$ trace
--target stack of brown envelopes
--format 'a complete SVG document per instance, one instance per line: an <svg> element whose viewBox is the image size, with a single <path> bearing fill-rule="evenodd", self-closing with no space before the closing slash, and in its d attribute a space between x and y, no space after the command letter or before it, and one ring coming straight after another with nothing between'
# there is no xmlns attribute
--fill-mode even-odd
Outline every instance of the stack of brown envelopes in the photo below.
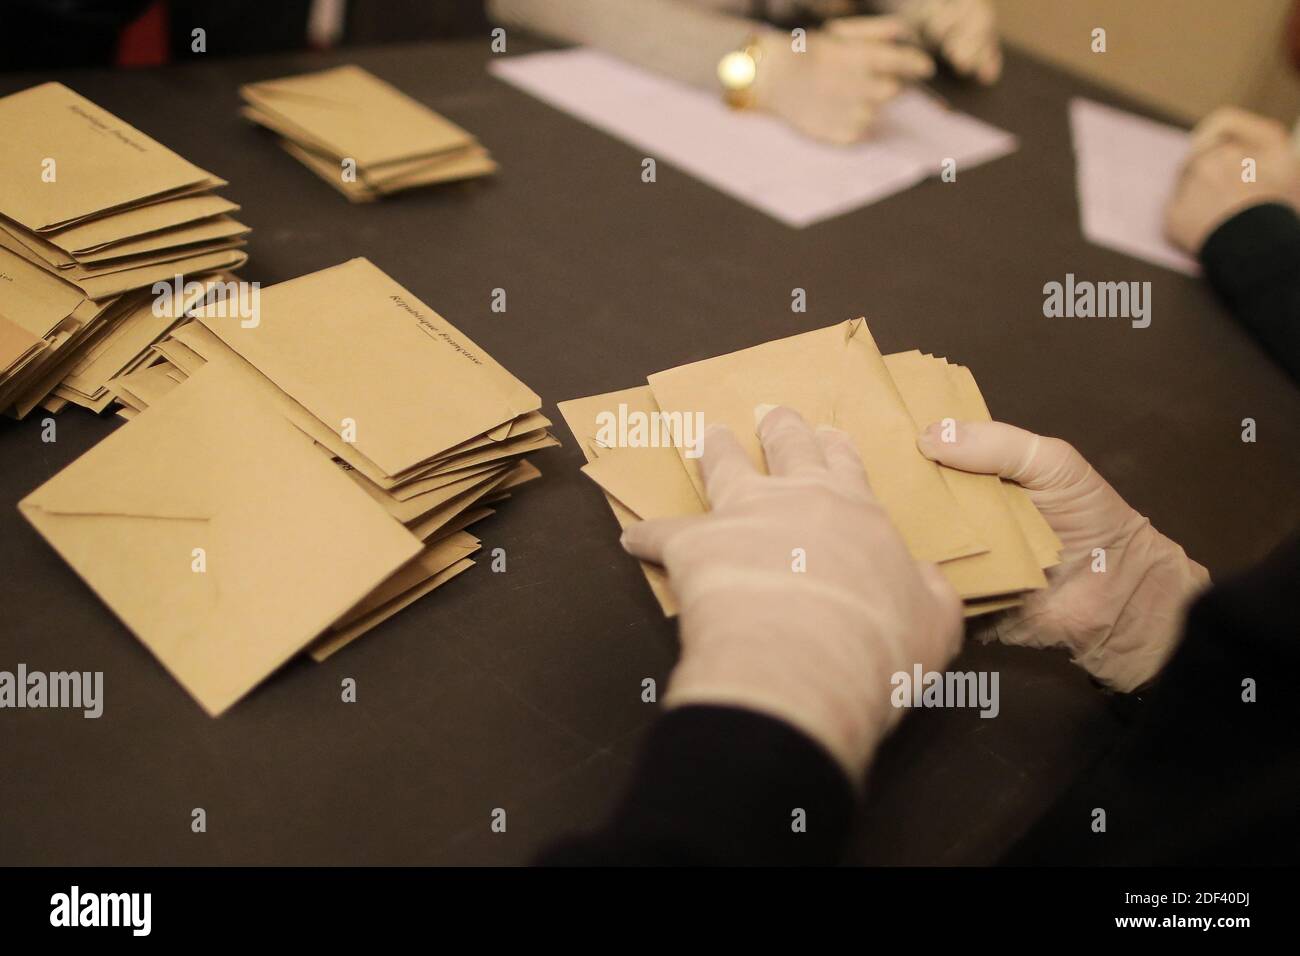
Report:
<svg viewBox="0 0 1300 956"><path fill-rule="evenodd" d="M582 470L599 485L623 528L639 520L704 513L708 508L697 460L703 425L729 425L761 469L765 463L753 423L754 407L764 404L790 405L812 424L831 424L853 436L875 493L917 559L936 562L963 599L968 617L1018 606L1026 593L1047 586L1043 570L1059 562L1060 542L1022 489L995 476L975 475L936 465L918 452L915 437L931 423L946 420L989 420L989 414L969 369L917 351L881 356L863 318L654 374L644 386L560 403L559 407L588 461ZM663 569L643 563L644 572L665 614L676 614L676 603Z"/></svg>
<svg viewBox="0 0 1300 956"><path fill-rule="evenodd" d="M281 147L354 202L365 202L411 188L492 174L497 168L487 152L470 133L358 66L348 65L315 73L245 85L240 92L246 103L242 115L279 135Z"/></svg>
<svg viewBox="0 0 1300 956"><path fill-rule="evenodd" d="M219 300L206 304L155 346L155 361L111 383L137 417L19 503L20 510L210 714L218 715L300 650L320 661L470 566L480 541L464 529L492 512L488 506L540 473L522 456L556 444L536 395L442 317L363 258L262 290L256 325L231 315Z"/></svg>
<svg viewBox="0 0 1300 956"><path fill-rule="evenodd" d="M230 215L238 207L213 192L226 184L61 84L48 83L0 99L0 317L0 409L21 417L40 403L56 409L69 400L101 409L106 402L73 388L65 394L58 385L89 349L102 346L114 329L125 330L154 285L242 266L248 228Z"/></svg>

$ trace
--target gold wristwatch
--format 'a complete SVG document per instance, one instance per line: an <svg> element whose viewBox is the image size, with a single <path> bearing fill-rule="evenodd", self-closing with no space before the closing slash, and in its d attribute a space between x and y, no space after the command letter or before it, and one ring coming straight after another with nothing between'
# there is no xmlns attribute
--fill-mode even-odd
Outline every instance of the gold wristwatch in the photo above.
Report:
<svg viewBox="0 0 1300 956"><path fill-rule="evenodd" d="M723 88L724 101L734 109L747 109L753 107L755 98L754 89L762 54L758 41L758 36L754 36L747 40L745 46L738 50L726 54L718 62L717 73Z"/></svg>

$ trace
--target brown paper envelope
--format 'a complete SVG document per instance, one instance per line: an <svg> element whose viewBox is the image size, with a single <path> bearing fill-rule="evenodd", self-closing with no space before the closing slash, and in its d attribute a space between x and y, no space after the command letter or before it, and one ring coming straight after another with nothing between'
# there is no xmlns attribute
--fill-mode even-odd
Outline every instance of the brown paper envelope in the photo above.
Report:
<svg viewBox="0 0 1300 956"><path fill-rule="evenodd" d="M812 426L833 421L835 378L841 363L851 324L847 322L670 369L647 377L658 409L692 422L702 413L704 426L729 425L759 470L766 471L761 445L755 433L754 408L761 403L782 404L796 409ZM677 450L701 501L708 501L696 459L687 458L685 448Z"/></svg>
<svg viewBox="0 0 1300 956"><path fill-rule="evenodd" d="M672 589L668 575L663 567L644 561L638 561L641 571L662 611L666 617L675 617L680 609ZM641 520L611 495L604 495L620 527L624 530Z"/></svg>
<svg viewBox="0 0 1300 956"><path fill-rule="evenodd" d="M321 178L355 202L367 202L408 189L488 175L497 172L497 164L485 155L473 153L427 167L399 178L387 180L380 186L372 186L363 180L349 181L342 179L340 163L322 157L289 140L282 140L281 145L287 152Z"/></svg>
<svg viewBox="0 0 1300 956"><path fill-rule="evenodd" d="M353 158L363 168L459 148L473 141L473 137L463 129L357 65L348 65L309 74L241 86L240 95L260 112L273 115L300 130L335 156Z"/></svg>
<svg viewBox="0 0 1300 956"><path fill-rule="evenodd" d="M858 319L651 375L648 379L660 408L666 412L703 413L705 424L728 424L759 469L765 470L762 448L754 427L754 407L764 403L792 406L812 425L831 424L851 434L864 462L875 493L918 560L943 561L985 550L944 483L935 464L925 459L916 448L914 427L863 320ZM702 500L706 498L697 463L678 451Z"/></svg>
<svg viewBox="0 0 1300 956"><path fill-rule="evenodd" d="M49 241L15 223L0 218L0 231L7 239L6 245L16 251L30 253L28 259L41 267L56 270L74 264L75 260Z"/></svg>
<svg viewBox="0 0 1300 956"><path fill-rule="evenodd" d="M310 657L320 663L345 646L424 596L470 568L475 562L467 558L456 562L409 591L372 612L363 618L344 628L330 632L309 648Z"/></svg>
<svg viewBox="0 0 1300 956"><path fill-rule="evenodd" d="M989 550L984 553L942 563L940 569L963 599L983 598L1045 587L1046 580L1034 555L1006 501L998 476L976 474L941 467L940 472L966 518ZM884 356L884 362L910 414L916 435L931 423L948 418L959 420L965 409L944 364L912 351Z"/></svg>
<svg viewBox="0 0 1300 956"><path fill-rule="evenodd" d="M169 250L175 250L191 253L199 246L206 247L213 242L245 236L251 231L250 227L229 216L218 216L202 221L183 225L144 237L115 244L92 253L79 255L77 259L78 264L90 268L97 268L106 263Z"/></svg>
<svg viewBox="0 0 1300 956"><path fill-rule="evenodd" d="M470 450L459 454L437 457L418 469L404 473L401 484L456 471L473 464L509 457L522 449L537 445L539 450L543 447L550 447L559 443L546 427L509 435L499 440L484 436L485 442Z"/></svg>
<svg viewBox="0 0 1300 956"><path fill-rule="evenodd" d="M413 188L474 178L495 174L500 168L483 147L476 147L443 157L387 178L379 179L373 176L367 177L366 182L382 195L389 195Z"/></svg>
<svg viewBox="0 0 1300 956"><path fill-rule="evenodd" d="M219 196L204 193L136 207L47 234L45 238L67 255L72 257L97 251L194 222L232 213L240 208L237 204Z"/></svg>
<svg viewBox="0 0 1300 956"><path fill-rule="evenodd" d="M356 440L345 451L355 450L394 477L437 454L539 407L541 399L456 328L365 259L358 259L262 290L260 325L242 329L238 321L211 317L211 308L197 310L195 317L336 435L347 418L356 423Z"/></svg>
<svg viewBox="0 0 1300 956"><path fill-rule="evenodd" d="M225 250L246 246L246 241L236 237L228 239L220 239L182 248L165 250L118 259L110 259L86 265L78 264L57 271L60 277L80 287L86 280L101 279L128 271L136 272L152 266L177 263L182 275L187 271L183 261Z"/></svg>
<svg viewBox="0 0 1300 956"><path fill-rule="evenodd" d="M130 204L76 218L51 229L41 232L41 236L52 236L64 230L89 223L135 209L171 202L177 199L211 194L214 190L228 186L227 182L209 173L207 178L192 185L169 191L150 197L138 203Z"/></svg>
<svg viewBox="0 0 1300 956"><path fill-rule="evenodd" d="M456 482L430 491L405 501L396 500L386 491L375 485L354 469L347 468L347 475L396 520L404 524L412 524L427 516L433 511L473 490L493 488L503 482L510 473L511 466L507 464L498 464L479 474L468 476Z"/></svg>
<svg viewBox="0 0 1300 956"><path fill-rule="evenodd" d="M183 278L209 272L238 269L247 262L248 256L240 247L245 244L241 242L236 247L156 265L116 272L106 275L77 281L75 285L96 301L136 289L150 287L156 282L170 282L179 276Z"/></svg>
<svg viewBox="0 0 1300 956"><path fill-rule="evenodd" d="M457 471L424 479L391 489L385 489L385 493L397 501L407 501L470 478L491 473L510 463L506 460L482 463Z"/></svg>
<svg viewBox="0 0 1300 956"><path fill-rule="evenodd" d="M356 166L357 180L348 184L341 178L343 157L335 153L325 144L302 129L278 116L245 105L240 112L244 117L278 134L283 147L325 178L336 180L343 186L358 185L363 192L388 187L406 188L420 177L439 176L443 179L462 178L473 163L487 160L492 171L496 165L491 163L486 149L471 140L467 145L429 155L424 155L371 167Z"/></svg>
<svg viewBox="0 0 1300 956"><path fill-rule="evenodd" d="M344 628L420 584L457 561L468 557L479 549L481 542L471 534L461 531L438 542L426 545L422 551L381 583L335 622L331 629Z"/></svg>
<svg viewBox="0 0 1300 956"><path fill-rule="evenodd" d="M675 451L669 447L608 448L581 469L584 473L641 519L647 520L704 513L706 509L686 474Z"/></svg>
<svg viewBox="0 0 1300 956"><path fill-rule="evenodd" d="M165 358L178 369L187 376L191 376L207 364L203 358L176 339L168 338L156 343L153 347L154 351Z"/></svg>
<svg viewBox="0 0 1300 956"><path fill-rule="evenodd" d="M443 465L421 473L422 477L411 479L389 490L399 501L447 483L457 475L462 475L469 469L517 458L559 445L558 441L548 432L543 431L539 434L508 440L490 448L479 451L460 459L454 459Z"/></svg>
<svg viewBox="0 0 1300 956"><path fill-rule="evenodd" d="M1034 505L1027 492L1014 482L1003 481L1003 489L1022 532L1042 568L1049 568L1060 563L1059 554L1062 546L1059 539ZM975 421L991 421L991 416L972 374L967 367L949 364L948 372L963 404L962 419Z"/></svg>
<svg viewBox="0 0 1300 956"><path fill-rule="evenodd" d="M499 427L466 442L459 444L431 461L435 465L449 460L470 451L541 429L549 428L552 424L549 418L536 410L519 416L506 425L504 435Z"/></svg>
<svg viewBox="0 0 1300 956"><path fill-rule="evenodd" d="M170 367L167 363L162 363L110 381L110 390L120 396L131 399L131 403L139 409L143 410L155 405L180 385L168 374Z"/></svg>
<svg viewBox="0 0 1300 956"><path fill-rule="evenodd" d="M385 476L380 468L360 454L350 445L277 387L240 356L207 327L196 321L187 323L172 330L167 339L154 347L161 354L172 353L182 365L192 365L197 358L206 361L216 361L231 368L242 377L244 387L265 394L278 408L282 414L317 442L324 451L344 461L382 495L378 500L384 500L395 514L411 514L412 505L403 508L397 495L410 479L405 474L399 479ZM464 472L450 481L460 481L470 473ZM416 493L423 494L430 490L427 486ZM177 343L185 349L172 348ZM423 468L413 474L424 474Z"/></svg>
<svg viewBox="0 0 1300 956"><path fill-rule="evenodd" d="M154 314L155 298L142 289L134 303L126 310L121 320L104 340L86 354L70 372L63 384L86 394L92 394L113 378L129 370L149 352L151 345L157 341L192 307L202 300L214 284L234 280L229 274L195 277L194 281L203 284L203 291L183 295L159 315Z"/></svg>
<svg viewBox="0 0 1300 956"><path fill-rule="evenodd" d="M60 332L45 339L46 347L34 356L33 360L25 364L19 375L12 377L0 387L0 407L9 417L21 420L34 407L40 404L53 390L53 386L47 383L51 367L62 365L61 357L69 354L72 337L68 332ZM57 375L53 378L57 384Z"/></svg>
<svg viewBox="0 0 1300 956"><path fill-rule="evenodd" d="M221 363L242 376L243 386L263 394L276 405L281 413L330 454L344 461L381 489L390 489L401 485L401 480L385 475L382 469L366 458L302 406L244 359L213 332L198 321L190 321L172 329L167 338L153 347L161 354L171 341L178 342L205 361Z"/></svg>
<svg viewBox="0 0 1300 956"><path fill-rule="evenodd" d="M497 490L504 492L540 478L542 474L538 468L527 460L521 460L514 463L507 473L506 477Z"/></svg>
<svg viewBox="0 0 1300 956"><path fill-rule="evenodd" d="M38 352L46 346L43 339L33 334L27 329L0 316L0 380L19 369ZM0 282L6 281L0 277Z"/></svg>
<svg viewBox="0 0 1300 956"><path fill-rule="evenodd" d="M445 525L430 533L427 537L422 539L428 544L441 540L459 531L463 530L495 513L494 509L480 506L471 508L458 515ZM412 534L416 530L411 526Z"/></svg>
<svg viewBox="0 0 1300 956"><path fill-rule="evenodd" d="M988 547L968 521L942 477L939 466L922 456L916 446L916 430L864 320L856 320L847 337L832 424L852 435L865 466L874 493L918 560L941 562L986 551Z"/></svg>
<svg viewBox="0 0 1300 956"><path fill-rule="evenodd" d="M1021 598L1014 597L967 602L963 607L963 616L968 619L1022 606L1025 601Z"/></svg>
<svg viewBox="0 0 1300 956"><path fill-rule="evenodd" d="M218 368L205 368L166 400L124 426L20 502L19 509L210 714L220 714L420 551L419 541L372 503L297 431L264 404L241 392ZM206 549L206 572L193 571L193 548Z"/></svg>
<svg viewBox="0 0 1300 956"><path fill-rule="evenodd" d="M0 248L0 289L4 290L0 302L0 315L37 338L43 339L71 315L87 299L83 292L59 279L10 248ZM5 243L0 237L0 246Z"/></svg>
<svg viewBox="0 0 1300 956"><path fill-rule="evenodd" d="M207 173L60 83L50 82L0 99L0 128L5 131L5 148L0 151L0 212L33 231L47 230L78 218L135 203L161 193L190 186L209 177ZM55 182L44 182L41 177L46 158L55 160Z"/></svg>
<svg viewBox="0 0 1300 956"><path fill-rule="evenodd" d="M476 507L485 504L512 475L508 468L503 474L495 475L413 520L406 525L415 536L425 541L433 540L447 529L455 525L462 515Z"/></svg>
<svg viewBox="0 0 1300 956"><path fill-rule="evenodd" d="M49 349L42 355L39 369L33 369L31 376L25 375L20 389L14 397L14 409L17 417L22 418L45 400L65 378L88 348L92 348L103 335L119 318L120 300L115 300L113 304L65 337L60 337L59 345Z"/></svg>
<svg viewBox="0 0 1300 956"><path fill-rule="evenodd" d="M383 192L392 192L428 183L447 181L496 171L497 165L491 158L487 149L477 144L426 158L421 157L369 169L360 169L362 181L368 186Z"/></svg>
<svg viewBox="0 0 1300 956"><path fill-rule="evenodd" d="M598 460L595 437L599 430L598 417L602 413L616 410L620 404L628 405L629 409L644 410L655 408L653 395L648 386L643 385L623 390L560 402L557 407L589 464ZM679 612L666 573L662 568L649 562L639 561L640 568L664 614L670 618ZM642 519L606 491L604 496L620 527L625 529ZM697 507L702 507L697 496Z"/></svg>

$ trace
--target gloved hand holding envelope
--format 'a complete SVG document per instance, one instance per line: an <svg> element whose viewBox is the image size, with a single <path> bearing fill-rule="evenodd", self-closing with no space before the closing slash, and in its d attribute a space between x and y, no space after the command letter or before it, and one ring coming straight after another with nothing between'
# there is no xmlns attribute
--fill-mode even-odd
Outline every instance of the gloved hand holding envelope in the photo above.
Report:
<svg viewBox="0 0 1300 956"><path fill-rule="evenodd" d="M701 415L696 431L713 424L728 425L759 468L765 464L754 426L754 407L779 404L796 409L809 423L832 425L852 436L874 491L916 559L935 562L964 599L968 616L1018 605L1024 592L1046 587L1043 568L1056 564L1060 544L1020 489L988 476L972 476L935 465L916 450L916 435L931 422L947 419L981 420L989 417L968 370L916 352L881 357L864 320L858 319L651 375L648 386L561 403L559 407L588 461L583 470L604 490L623 528L639 520L703 512L706 499L693 452L682 442L660 441L655 448L634 442L610 443L610 431L601 427L623 405L623 414L663 415L670 424ZM677 605L661 569L642 564L665 613L674 614Z"/></svg>

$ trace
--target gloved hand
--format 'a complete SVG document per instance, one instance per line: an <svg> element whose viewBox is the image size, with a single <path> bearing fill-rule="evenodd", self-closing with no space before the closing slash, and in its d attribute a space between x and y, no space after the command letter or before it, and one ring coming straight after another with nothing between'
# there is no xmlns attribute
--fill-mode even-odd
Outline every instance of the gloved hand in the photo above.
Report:
<svg viewBox="0 0 1300 956"><path fill-rule="evenodd" d="M706 431L700 465L712 509L707 515L646 521L626 529L621 542L632 555L665 565L680 606L681 657L664 698L667 707L704 703L745 707L783 719L822 744L856 781L877 743L902 714L890 704L891 675L920 663L925 671L942 669L957 651L962 632L961 601L934 565L917 564L871 492L860 457L846 433L830 429L812 430L793 410L779 407L763 416L758 429L771 475L758 472L730 430L715 426Z"/></svg>
<svg viewBox="0 0 1300 956"><path fill-rule="evenodd" d="M810 34L805 52L794 52L788 32L768 31L758 38L761 55L754 86L755 103L811 137L842 145L864 139L883 105L898 94L905 82L934 74L934 62L921 50L904 42L913 36L908 24L898 17L854 17L829 21L827 29Z"/></svg>
<svg viewBox="0 0 1300 956"><path fill-rule="evenodd" d="M1192 133L1192 151L1183 168L1176 190L1166 209L1166 231L1172 242L1195 254L1219 225L1248 207L1267 202L1282 202L1300 211L1300 161L1284 127L1273 120L1227 106L1208 115ZM1243 182L1243 159L1255 159L1255 182Z"/></svg>
<svg viewBox="0 0 1300 956"><path fill-rule="evenodd" d="M1187 557L1182 548L1155 530L1067 443L997 422L963 422L956 425L954 442L944 442L940 424L931 425L918 439L918 447L927 458L970 472L1001 475L1022 485L1062 542L1061 565L1048 570L1049 588L1032 594L1008 626L999 628L999 636L1005 643L1035 647L1064 647L1081 667L1115 690L1130 691L1151 680L1171 656L1181 632L1183 613L1192 596L1210 583L1207 570ZM1104 571L1093 569L1101 566L1094 549L1104 549Z"/></svg>
<svg viewBox="0 0 1300 956"><path fill-rule="evenodd" d="M1002 71L1003 61L993 7L987 0L893 0L886 5L911 23L921 40L929 47L939 52L958 74L975 78L986 86L996 82Z"/></svg>

